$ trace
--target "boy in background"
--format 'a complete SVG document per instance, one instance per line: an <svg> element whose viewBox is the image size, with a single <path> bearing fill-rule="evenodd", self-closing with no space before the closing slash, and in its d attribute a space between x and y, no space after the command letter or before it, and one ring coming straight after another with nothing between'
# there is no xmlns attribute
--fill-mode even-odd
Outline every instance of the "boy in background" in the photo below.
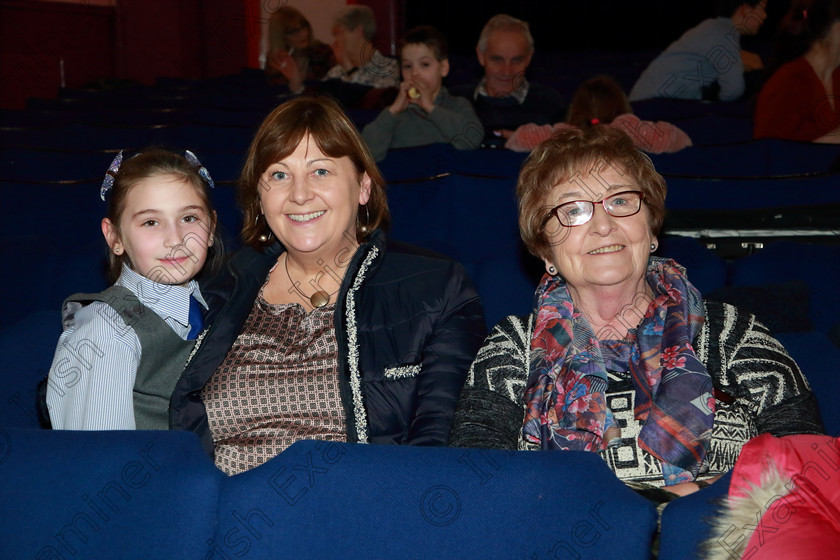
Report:
<svg viewBox="0 0 840 560"><path fill-rule="evenodd" d="M465 98L452 96L442 84L442 80L450 73L446 38L432 26L420 26L408 31L400 42L402 81L395 101L381 112L379 116L365 127L362 134L377 162L381 161L390 149L417 146L440 142L449 143L459 149L475 149L479 147L484 134L483 128L469 101Z"/></svg>

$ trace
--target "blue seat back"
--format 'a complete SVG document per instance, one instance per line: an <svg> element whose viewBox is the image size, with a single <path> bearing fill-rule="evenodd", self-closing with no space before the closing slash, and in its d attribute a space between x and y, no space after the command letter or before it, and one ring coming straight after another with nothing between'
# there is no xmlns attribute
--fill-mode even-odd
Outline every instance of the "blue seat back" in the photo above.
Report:
<svg viewBox="0 0 840 560"><path fill-rule="evenodd" d="M255 559L276 558L279 550L289 557L332 558L578 558L647 559L656 518L651 504L625 487L596 454L581 452L550 453L360 445L301 440L264 465L226 480L222 491L216 543L236 543L223 552Z"/></svg>
<svg viewBox="0 0 840 560"><path fill-rule="evenodd" d="M204 558L214 533L218 499L223 476L203 451L195 435L187 432L108 431L66 432L12 429L0 429L0 518L4 519L0 532L0 549L4 558L117 558L144 560L152 558Z"/></svg>

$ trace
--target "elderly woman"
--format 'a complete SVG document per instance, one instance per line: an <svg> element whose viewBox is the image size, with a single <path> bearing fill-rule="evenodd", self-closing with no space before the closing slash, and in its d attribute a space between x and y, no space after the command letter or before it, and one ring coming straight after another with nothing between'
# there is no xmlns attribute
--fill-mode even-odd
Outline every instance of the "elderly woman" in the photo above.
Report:
<svg viewBox="0 0 840 560"><path fill-rule="evenodd" d="M315 81L323 79L331 67L336 63L332 48L314 38L311 24L300 11L290 6L280 6L271 16L269 23L269 51L266 62L266 72L270 83L277 85L287 84L291 93L302 93L305 88L305 81Z"/></svg>
<svg viewBox="0 0 840 560"><path fill-rule="evenodd" d="M397 60L383 55L373 44L377 28L375 14L370 7L362 5L350 5L341 10L334 19L332 48L337 62L328 72L325 79L335 79L348 83L375 88L398 88L400 79L400 65Z"/></svg>
<svg viewBox="0 0 840 560"><path fill-rule="evenodd" d="M539 146L524 163L517 188L521 236L530 251L544 261L546 271L536 291L532 316L506 318L491 332L473 364L455 416L451 445L490 448L584 450L598 452L621 480L665 487L674 493L687 493L730 469L743 443L758 433L786 434L819 431L822 427L808 383L786 351L755 318L728 305L704 301L676 262L652 256L663 219L666 184L645 155L635 149L629 135L603 125L586 130L566 129Z"/></svg>
<svg viewBox="0 0 840 560"><path fill-rule="evenodd" d="M382 231L389 219L383 180L357 130L333 100L301 96L278 107L263 122L250 147L238 187L238 197L245 223L241 236L247 246L233 258L226 273L202 291L209 304L208 330L182 375L171 402L171 428L197 431L209 449L215 448L215 463L229 475L257 466L300 439L419 445L447 445L453 412L468 369L486 333L480 299L461 266L436 254L388 241Z"/></svg>

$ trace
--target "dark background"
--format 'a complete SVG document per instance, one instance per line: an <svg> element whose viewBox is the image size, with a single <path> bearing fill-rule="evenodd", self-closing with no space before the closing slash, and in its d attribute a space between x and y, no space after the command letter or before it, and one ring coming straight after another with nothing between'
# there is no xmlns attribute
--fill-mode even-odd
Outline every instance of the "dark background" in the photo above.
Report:
<svg viewBox="0 0 840 560"><path fill-rule="evenodd" d="M405 24L409 27L422 24L434 25L445 33L450 43L451 51L458 54L473 52L482 27L490 17L498 13L506 13L529 22L538 51L565 52L596 50L613 50L617 51L662 49L684 32L706 18L714 16L713 2L661 0L625 1L605 0L592 0L587 2L556 0L492 0L484 1L404 0ZM757 38L768 41L775 26L788 7L789 0L771 0L768 4L768 19Z"/></svg>
<svg viewBox="0 0 840 560"><path fill-rule="evenodd" d="M257 67L263 0L118 0L114 6L93 6L85 0L64 3L30 0L0 0L0 108L22 109L29 97L56 98L62 85L68 88L80 88L110 80L152 85L158 77L198 79L232 75L247 67ZM545 81L546 75L574 64L579 67L572 80L584 74L583 64L616 68L628 62L620 77L623 83L632 83L647 61L690 28L713 14L713 3L664 0L621 1L613 0L570 1L562 0L356 0L373 8L380 26L375 43L386 54L407 28L422 24L436 25L448 38L457 79L480 75L474 48L483 25L493 14L504 13L529 21L536 44L536 54L530 73ZM757 38L744 37L742 46L763 55L769 52L773 32L791 0L769 0L768 19ZM318 10L319 0L312 0L308 13Z"/></svg>

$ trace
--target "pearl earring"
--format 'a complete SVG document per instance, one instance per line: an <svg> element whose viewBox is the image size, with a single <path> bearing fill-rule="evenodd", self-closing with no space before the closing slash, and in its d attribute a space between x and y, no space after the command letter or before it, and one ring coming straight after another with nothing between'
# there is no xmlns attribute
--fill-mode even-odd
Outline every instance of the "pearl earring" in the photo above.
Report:
<svg viewBox="0 0 840 560"><path fill-rule="evenodd" d="M557 271L555 267L553 266L549 266L547 270L550 275L556 275Z"/></svg>
<svg viewBox="0 0 840 560"><path fill-rule="evenodd" d="M268 233L263 233L258 236L258 240L262 243L266 243L272 239L273 234L269 227ZM255 226L259 221L259 220L262 215L255 216Z"/></svg>
<svg viewBox="0 0 840 560"><path fill-rule="evenodd" d="M655 243L651 243L650 247L650 251L653 252L657 249L657 245Z"/></svg>

